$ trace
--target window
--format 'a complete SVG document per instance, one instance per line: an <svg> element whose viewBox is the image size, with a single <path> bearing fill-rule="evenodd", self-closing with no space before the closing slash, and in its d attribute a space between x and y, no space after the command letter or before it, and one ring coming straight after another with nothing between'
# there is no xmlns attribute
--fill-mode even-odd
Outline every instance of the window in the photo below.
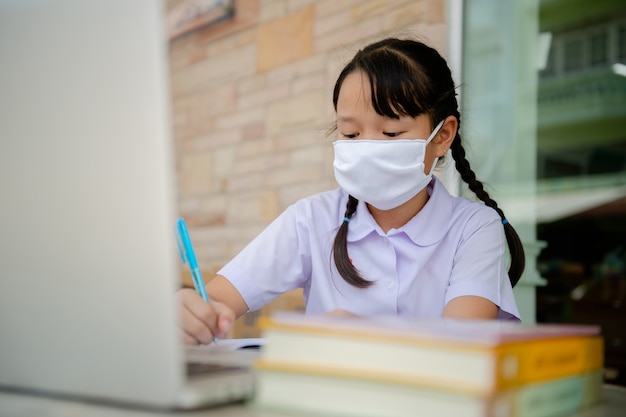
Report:
<svg viewBox="0 0 626 417"><path fill-rule="evenodd" d="M626 23L621 23L617 28L617 43L616 47L617 51L617 60L621 61L622 63L626 63Z"/></svg>
<svg viewBox="0 0 626 417"><path fill-rule="evenodd" d="M583 42L582 38L574 38L565 40L564 57L564 70L567 72L573 72L582 69L584 64L583 55Z"/></svg>
<svg viewBox="0 0 626 417"><path fill-rule="evenodd" d="M589 47L590 65L593 67L608 64L608 38L607 34L604 30L603 32L592 34L590 37Z"/></svg>

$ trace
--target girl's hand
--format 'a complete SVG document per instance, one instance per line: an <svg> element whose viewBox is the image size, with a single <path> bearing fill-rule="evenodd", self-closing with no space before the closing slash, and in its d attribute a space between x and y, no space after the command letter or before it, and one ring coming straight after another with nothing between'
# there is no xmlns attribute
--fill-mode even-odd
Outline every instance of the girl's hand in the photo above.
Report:
<svg viewBox="0 0 626 417"><path fill-rule="evenodd" d="M179 290L177 294L181 305L181 322L180 326L182 340L189 345L208 344L212 343L214 337L222 337L227 333L236 317L234 312L226 305L213 300L211 303L206 303L197 292L186 287L185 289Z"/></svg>

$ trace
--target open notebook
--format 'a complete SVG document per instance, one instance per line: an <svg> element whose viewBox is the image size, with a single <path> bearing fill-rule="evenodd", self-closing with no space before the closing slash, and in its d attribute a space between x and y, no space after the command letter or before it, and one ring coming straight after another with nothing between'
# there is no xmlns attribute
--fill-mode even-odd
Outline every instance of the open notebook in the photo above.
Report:
<svg viewBox="0 0 626 417"><path fill-rule="evenodd" d="M0 388L107 401L172 408L217 404L250 398L254 388L250 367L253 351L223 352L207 350L194 357L207 365L201 374L185 365L185 350L179 342L175 294L180 263L175 241L175 178L169 120L169 102L163 10L161 1L141 0L76 1L72 0L0 0L0 199Z"/></svg>

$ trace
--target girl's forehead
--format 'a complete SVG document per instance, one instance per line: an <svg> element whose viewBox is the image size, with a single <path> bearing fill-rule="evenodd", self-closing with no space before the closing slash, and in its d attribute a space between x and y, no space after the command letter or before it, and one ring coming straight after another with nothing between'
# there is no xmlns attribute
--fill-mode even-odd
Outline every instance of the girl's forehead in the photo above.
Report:
<svg viewBox="0 0 626 417"><path fill-rule="evenodd" d="M356 106L367 108L372 107L371 94L371 89L368 76L367 75L359 71L348 74L341 85L338 98L337 105L338 112L340 108Z"/></svg>

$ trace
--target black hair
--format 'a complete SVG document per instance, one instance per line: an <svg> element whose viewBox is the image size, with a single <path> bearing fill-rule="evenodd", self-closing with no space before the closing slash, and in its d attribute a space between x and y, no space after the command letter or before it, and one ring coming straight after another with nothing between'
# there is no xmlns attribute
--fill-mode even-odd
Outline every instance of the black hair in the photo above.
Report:
<svg viewBox="0 0 626 417"><path fill-rule="evenodd" d="M522 275L525 265L525 254L520 238L497 204L489 195L472 170L466 158L460 134L460 118L455 87L449 67L443 57L434 49L419 41L389 38L372 44L357 52L353 59L344 67L336 82L333 93L333 104L336 111L339 93L344 80L349 74L360 71L368 78L371 89L371 99L374 110L380 115L395 119L405 116L414 118L422 114L427 114L433 126L451 115L457 119L459 127L450 149L456 168L461 178L484 204L494 209L502 220L510 255L510 263L508 274L512 286L516 285ZM364 288L368 287L374 283L364 278L350 261L347 249L347 235L350 219L356 211L358 200L349 195L344 221L337 232L333 247L333 257L338 271L344 280L355 287Z"/></svg>

